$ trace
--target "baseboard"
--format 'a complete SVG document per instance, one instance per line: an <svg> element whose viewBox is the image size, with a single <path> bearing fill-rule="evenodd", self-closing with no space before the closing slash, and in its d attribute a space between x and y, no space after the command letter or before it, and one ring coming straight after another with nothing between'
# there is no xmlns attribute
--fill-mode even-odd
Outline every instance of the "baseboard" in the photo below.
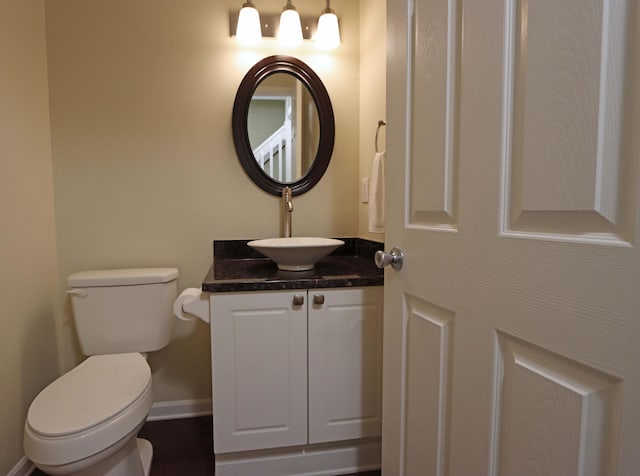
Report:
<svg viewBox="0 0 640 476"><path fill-rule="evenodd" d="M31 474L35 469L34 464L25 456L23 456L16 466L8 473L7 472L7 476L27 476Z"/></svg>
<svg viewBox="0 0 640 476"><path fill-rule="evenodd" d="M215 476L252 476L258 474L265 476L295 475L304 476L326 476L338 474L347 474L380 469L381 465L381 443L379 438L359 441L347 441L330 444L313 445L291 448L281 448L266 450L224 454L215 454Z"/></svg>
<svg viewBox="0 0 640 476"><path fill-rule="evenodd" d="M188 418L199 416L212 415L212 399L195 399L193 400L186 400L162 402L158 402L154 403L147 419L149 421L169 420L173 419Z"/></svg>

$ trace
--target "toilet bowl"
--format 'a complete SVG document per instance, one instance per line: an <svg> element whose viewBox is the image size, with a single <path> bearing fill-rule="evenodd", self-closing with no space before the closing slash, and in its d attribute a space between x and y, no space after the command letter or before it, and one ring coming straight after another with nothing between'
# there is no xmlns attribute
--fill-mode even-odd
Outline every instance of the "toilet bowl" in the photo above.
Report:
<svg viewBox="0 0 640 476"><path fill-rule="evenodd" d="M26 454L40 468L51 475L116 476L140 476L149 474L152 453L151 444L135 437L143 424L152 405L151 372L145 358L139 353L92 356L53 382L41 392L31 404L25 425L24 446Z"/></svg>

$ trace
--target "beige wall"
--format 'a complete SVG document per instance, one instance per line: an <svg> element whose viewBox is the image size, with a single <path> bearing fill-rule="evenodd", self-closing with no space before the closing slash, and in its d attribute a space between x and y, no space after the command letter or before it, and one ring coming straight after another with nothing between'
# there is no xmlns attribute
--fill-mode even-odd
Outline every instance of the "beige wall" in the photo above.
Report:
<svg viewBox="0 0 640 476"><path fill-rule="evenodd" d="M386 0L365 0L360 12L360 101L359 118L360 132L359 179L370 177L373 159L375 152L375 137L378 120L384 120L386 116ZM377 241L384 241L384 234L368 233L368 204L362 203L358 196L359 210L359 236L365 238ZM386 127L380 130L378 145L380 150L384 150L386 142Z"/></svg>
<svg viewBox="0 0 640 476"><path fill-rule="evenodd" d="M59 315L55 239L46 62L44 4L43 0L0 1L0 125L0 474L7 474L23 456L22 435L27 408L35 395L58 374L54 319Z"/></svg>
<svg viewBox="0 0 640 476"><path fill-rule="evenodd" d="M252 184L241 169L234 150L230 126L233 97L243 75L257 59L279 51L272 41L251 51L238 47L229 34L228 11L240 9L241 0L109 0L57 0L46 2L52 143L61 291L68 273L84 269L138 266L175 266L180 269L179 288L198 286L212 261L212 240L277 236L278 230L278 201ZM352 236L359 234L357 191L359 168L359 8L356 0L334 4L341 20L343 46L332 53L319 53L307 46L292 52L314 68L326 85L335 109L337 135L332 163L320 184L307 194L294 200L293 222L295 235ZM178 323L173 344L152 356L156 402L209 397L210 393L209 327L203 323ZM70 367L80 360L67 301L62 329L64 368ZM317 15L324 6L323 0L296 2L300 12ZM260 0L260 10L280 12L283 1Z"/></svg>

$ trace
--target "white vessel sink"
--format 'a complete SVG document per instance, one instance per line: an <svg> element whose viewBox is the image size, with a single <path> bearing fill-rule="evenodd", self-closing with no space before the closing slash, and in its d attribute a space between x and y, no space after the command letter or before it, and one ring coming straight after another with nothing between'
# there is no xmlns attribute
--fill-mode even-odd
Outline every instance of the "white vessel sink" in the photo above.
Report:
<svg viewBox="0 0 640 476"><path fill-rule="evenodd" d="M340 246L344 245L344 241L335 239L311 237L290 237L288 238L277 238L256 240L246 243L251 247L273 260L277 264L279 269L290 271L300 271L309 270L313 268L317 261L326 256Z"/></svg>

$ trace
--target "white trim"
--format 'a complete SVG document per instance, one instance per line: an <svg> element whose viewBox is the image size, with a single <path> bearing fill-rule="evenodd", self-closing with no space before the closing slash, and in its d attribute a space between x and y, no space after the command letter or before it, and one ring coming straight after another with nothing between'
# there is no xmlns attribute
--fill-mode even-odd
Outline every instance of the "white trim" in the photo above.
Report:
<svg viewBox="0 0 640 476"><path fill-rule="evenodd" d="M158 402L154 403L146 421L173 420L171 419L189 418L199 416L212 415L212 399L194 399L192 400L186 400L162 402Z"/></svg>
<svg viewBox="0 0 640 476"><path fill-rule="evenodd" d="M215 476L252 476L258 474L262 476L298 475L311 476L323 476L352 473L380 469L381 447L380 439L372 440L348 441L330 444L310 445L300 447L284 448L224 454L215 454Z"/></svg>
<svg viewBox="0 0 640 476"><path fill-rule="evenodd" d="M31 474L35 469L35 465L24 455L19 462L14 466L14 468L7 473L7 476L27 476Z"/></svg>

